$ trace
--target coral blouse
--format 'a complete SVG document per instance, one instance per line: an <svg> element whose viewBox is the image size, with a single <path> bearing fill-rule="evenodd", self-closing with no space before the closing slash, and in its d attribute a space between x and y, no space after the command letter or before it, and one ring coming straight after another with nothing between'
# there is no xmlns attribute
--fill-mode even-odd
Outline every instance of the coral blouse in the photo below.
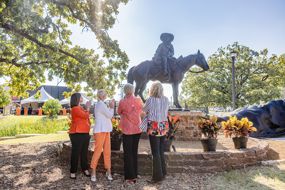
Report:
<svg viewBox="0 0 285 190"><path fill-rule="evenodd" d="M122 117L120 117L120 121L119 128L121 128L123 133L124 134L129 135L134 134L138 134L142 132L140 128L139 127L141 123L141 118L140 116L142 112L143 104L143 103L141 99L142 98L136 97L134 95L131 95L127 96L119 102L118 110L118 114Z"/></svg>
<svg viewBox="0 0 285 190"><path fill-rule="evenodd" d="M80 106L76 106L71 109L71 123L69 131L69 134L80 133L89 133L90 129L90 125L89 112L85 110Z"/></svg>

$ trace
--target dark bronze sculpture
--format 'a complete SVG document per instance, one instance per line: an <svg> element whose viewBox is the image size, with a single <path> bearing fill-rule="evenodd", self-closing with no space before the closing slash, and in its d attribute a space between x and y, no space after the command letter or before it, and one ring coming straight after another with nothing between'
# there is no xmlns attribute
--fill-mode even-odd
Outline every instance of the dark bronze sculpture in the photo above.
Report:
<svg viewBox="0 0 285 190"><path fill-rule="evenodd" d="M167 64L167 60L170 59L176 59L172 56L174 56L174 48L172 44L170 43L173 41L174 37L174 35L170 33L162 33L160 37L160 38L162 42L158 47L152 60L156 63L158 64L162 64L165 76L167 74L169 79L170 75L169 69Z"/></svg>
<svg viewBox="0 0 285 190"><path fill-rule="evenodd" d="M256 127L257 128L257 132L251 133L250 136L253 137L275 137L283 135L285 135L285 104L284 100L273 100L264 105L260 106L251 106L244 108L243 108L235 113L234 115L236 115L239 119L243 117L247 117L249 120L253 122L255 128ZM227 117L223 117L225 118L220 118L223 120L227 120Z"/></svg>
<svg viewBox="0 0 285 190"><path fill-rule="evenodd" d="M146 88L146 84L151 80L158 80L164 83L168 83L172 84L174 104L177 108L181 108L178 99L178 88L180 83L184 77L184 75L194 64L201 68L205 71L209 69L207 62L203 54L201 54L199 50L197 54L189 55L185 57L180 56L178 59L171 58L167 60L169 71L169 76L164 74L164 69L162 65L157 63L153 61L145 61L136 66L132 67L129 71L127 77L128 83L132 84L135 80L136 84L135 91L135 95L139 95L144 102L143 92Z"/></svg>

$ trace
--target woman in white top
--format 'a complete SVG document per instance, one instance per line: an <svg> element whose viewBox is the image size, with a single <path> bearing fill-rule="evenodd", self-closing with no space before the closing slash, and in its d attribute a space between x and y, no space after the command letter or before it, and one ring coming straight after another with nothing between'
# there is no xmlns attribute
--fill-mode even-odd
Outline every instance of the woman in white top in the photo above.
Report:
<svg viewBox="0 0 285 190"><path fill-rule="evenodd" d="M107 96L106 92L103 90L98 90L97 97L98 95L98 102L94 108L95 124L93 127L94 138L95 142L94 151L91 162L92 173L91 176L91 181L96 182L96 170L100 156L103 148L104 164L106 171L107 169L106 176L109 181L113 180L111 173L111 155L110 134L111 130L112 132L112 127L111 118L113 117L114 111L114 100L112 100L109 104L109 109L107 106L104 102Z"/></svg>

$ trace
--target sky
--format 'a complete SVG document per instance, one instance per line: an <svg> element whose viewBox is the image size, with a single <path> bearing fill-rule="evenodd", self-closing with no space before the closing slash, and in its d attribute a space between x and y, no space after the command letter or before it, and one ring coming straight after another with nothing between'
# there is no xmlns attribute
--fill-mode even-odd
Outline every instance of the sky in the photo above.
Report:
<svg viewBox="0 0 285 190"><path fill-rule="evenodd" d="M126 52L130 60L129 67L136 65L143 61L148 60L152 58L158 45L161 43L159 37L161 33L166 32L173 33L175 37L173 43L175 53L174 57L184 56L196 53L198 49L207 57L216 52L219 47L224 47L236 41L257 51L268 48L269 53L279 55L285 53L285 1L281 0L204 0L130 0L127 5L121 5L119 11L116 24L109 32L111 37L119 42L121 49ZM72 42L83 47L90 48L100 52L94 34L90 32L82 32L80 28L76 26L72 26ZM165 90L167 95L171 96L171 87L167 85Z"/></svg>

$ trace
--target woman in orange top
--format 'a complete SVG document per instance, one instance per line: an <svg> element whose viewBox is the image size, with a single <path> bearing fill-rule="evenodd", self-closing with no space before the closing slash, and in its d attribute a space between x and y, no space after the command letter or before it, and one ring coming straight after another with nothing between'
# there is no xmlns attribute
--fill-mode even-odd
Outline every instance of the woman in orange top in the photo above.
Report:
<svg viewBox="0 0 285 190"><path fill-rule="evenodd" d="M83 109L80 105L80 104L83 100L80 93L73 93L70 100L71 112L71 125L69 131L69 135L71 142L72 146L71 157L70 166L71 164L70 171L70 178L72 179L76 179L76 175L78 163L79 156L80 156L81 164L81 168L83 172L84 175L90 177L87 155L88 154L88 150L90 138L89 134L90 128L89 111L91 104L91 102L87 102L86 105L86 110Z"/></svg>

